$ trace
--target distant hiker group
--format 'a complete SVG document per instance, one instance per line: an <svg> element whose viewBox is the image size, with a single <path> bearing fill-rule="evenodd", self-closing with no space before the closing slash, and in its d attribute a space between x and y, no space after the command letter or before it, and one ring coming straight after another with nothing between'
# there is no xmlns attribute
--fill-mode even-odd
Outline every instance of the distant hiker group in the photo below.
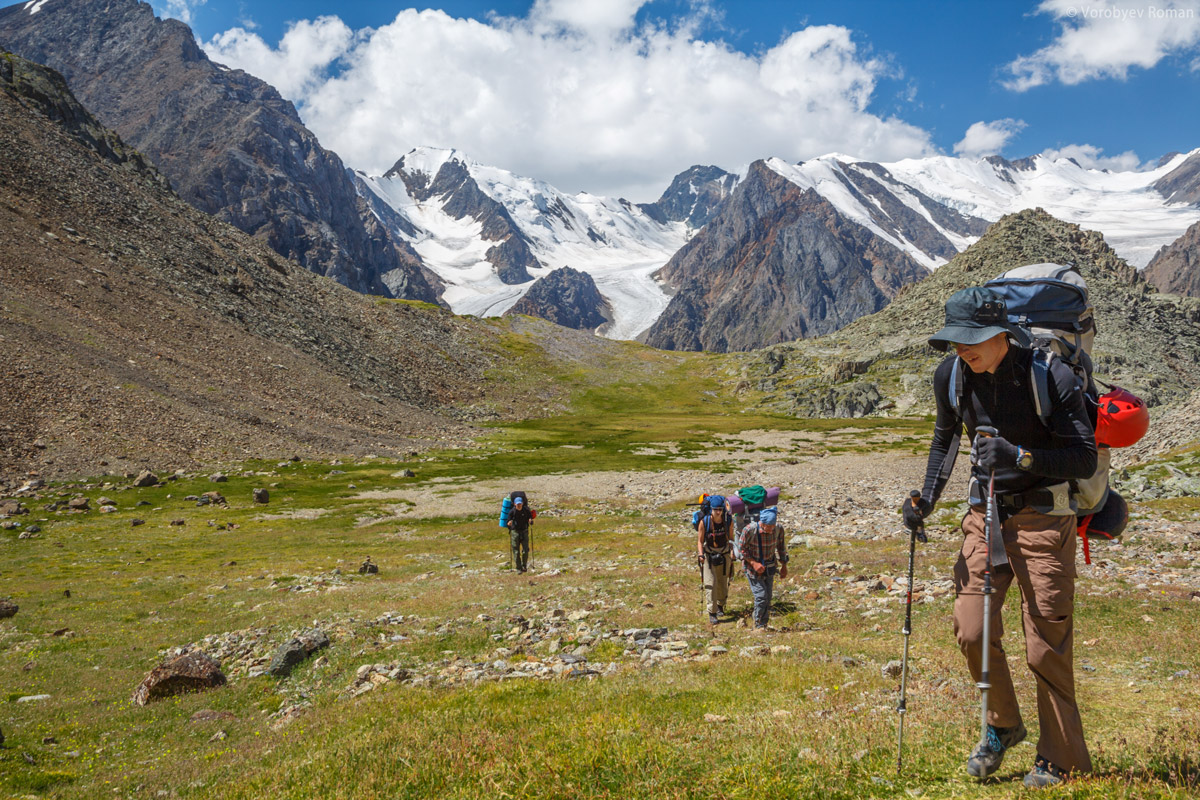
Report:
<svg viewBox="0 0 1200 800"><path fill-rule="evenodd" d="M741 566L750 586L754 600L753 615L755 630L767 629L775 575L786 578L788 559L783 527L777 520L778 489L756 485L742 488L728 497L718 494L702 495L692 516L692 524L697 532L697 560L701 573L704 603L711 624L717 625L724 614L730 582L734 576L736 566Z"/></svg>
<svg viewBox="0 0 1200 800"><path fill-rule="evenodd" d="M966 763L968 774L981 780L997 771L1007 751L1027 737L1002 642L1002 604L1014 578L1020 590L1027 662L1036 679L1040 736L1034 765L1023 781L1029 789L1051 786L1092 769L1076 698L1073 671L1076 534L1083 538L1086 559L1089 536L1120 537L1129 515L1122 497L1108 487L1109 448L1131 445L1144 434L1150 421L1144 403L1117 386L1100 396L1092 376L1091 346L1095 333L1085 282L1071 266L1039 264L1012 270L983 286L960 290L945 303L945 325L928 340L932 348L954 352L935 369L933 384L937 413L923 489L902 502L902 515L915 540L937 503L952 472L964 425L972 444L968 511L960 524L965 535L955 568L954 632L981 695L981 737ZM904 702L902 689L900 739L902 745Z"/></svg>

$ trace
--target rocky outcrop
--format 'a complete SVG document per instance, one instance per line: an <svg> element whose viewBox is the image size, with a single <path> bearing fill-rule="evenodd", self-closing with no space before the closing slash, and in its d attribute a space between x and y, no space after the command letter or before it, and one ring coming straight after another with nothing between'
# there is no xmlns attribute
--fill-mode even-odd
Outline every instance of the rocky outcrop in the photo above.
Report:
<svg viewBox="0 0 1200 800"><path fill-rule="evenodd" d="M315 653L330 646L328 635L318 629L312 629L293 638L279 647L273 656L271 661L267 668L267 674L276 677L287 677L295 667L306 660Z"/></svg>
<svg viewBox="0 0 1200 800"><path fill-rule="evenodd" d="M606 323L612 314L609 305L599 292L593 278L586 273L564 266L537 280L525 295L507 311L506 315L523 314L542 318L566 327L583 330L594 329Z"/></svg>
<svg viewBox="0 0 1200 800"><path fill-rule="evenodd" d="M132 701L137 705L143 706L155 700L189 692L200 691L225 685L226 677L221 670L221 665L202 651L193 651L175 657L154 668L133 693Z"/></svg>
<svg viewBox="0 0 1200 800"><path fill-rule="evenodd" d="M131 0L52 0L32 10L27 2L0 10L0 42L18 54L60 71L77 98L106 126L155 164L185 201L267 242L276 252L358 291L435 302L440 289L421 268L419 256L405 243L394 239L367 209L336 154L324 149L302 124L293 106L266 83L239 70L230 70L209 60L197 45L190 29L178 20L158 20L149 5Z"/></svg>
<svg viewBox="0 0 1200 800"><path fill-rule="evenodd" d="M506 284L520 284L533 280L527 269L541 267L519 228L503 205L484 193L461 160L451 158L443 162L434 176L407 167L404 156L382 177L387 178L400 177L410 196L419 202L435 197L441 198L443 211L455 219L472 218L482 225L481 235L485 240L497 242L487 252L485 258L495 266L498 277Z"/></svg>
<svg viewBox="0 0 1200 800"><path fill-rule="evenodd" d="M1144 271L1145 278L1163 292L1200 297L1200 223L1195 223L1181 237L1171 244L1162 248L1147 265Z"/></svg>
<svg viewBox="0 0 1200 800"><path fill-rule="evenodd" d="M878 311L904 286L929 274L909 256L843 215L815 191L800 188L759 161L751 165L747 176L705 228L660 270L657 277L678 290L663 314L647 332L646 343L663 349L724 351L749 350L780 342L830 333L860 317Z"/></svg>
<svg viewBox="0 0 1200 800"><path fill-rule="evenodd" d="M58 72L0 49L0 84L15 99L59 125L83 144L104 158L140 174L166 188L170 183L139 152L125 145L117 134L100 124L71 94L64 79Z"/></svg>
<svg viewBox="0 0 1200 800"><path fill-rule="evenodd" d="M738 181L738 177L717 167L696 165L676 176L657 202L637 205L649 216L660 223L685 222L689 228L697 230L703 227L732 193Z"/></svg>
<svg viewBox="0 0 1200 800"><path fill-rule="evenodd" d="M1165 198L1172 203L1181 203L1196 204L1200 203L1200 153L1193 153L1179 166L1155 182L1154 187Z"/></svg>

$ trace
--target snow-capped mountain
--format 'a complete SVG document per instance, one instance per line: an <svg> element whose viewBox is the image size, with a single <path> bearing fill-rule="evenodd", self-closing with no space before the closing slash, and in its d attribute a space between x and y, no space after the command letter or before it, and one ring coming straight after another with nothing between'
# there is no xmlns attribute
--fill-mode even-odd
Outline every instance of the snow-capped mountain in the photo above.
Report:
<svg viewBox="0 0 1200 800"><path fill-rule="evenodd" d="M379 214L392 233L408 241L447 286L443 298L457 314L500 315L520 299L534 279L566 265L589 274L613 311L613 320L601 331L612 338L633 339L658 317L670 299L651 276L686 242L692 233L685 222L655 219L644 209L628 202L584 193L568 196L547 183L477 163L455 150L418 148L405 155L382 177L359 175L360 191L368 191L395 214Z"/></svg>
<svg viewBox="0 0 1200 800"><path fill-rule="evenodd" d="M566 265L591 275L614 317L600 332L614 338L636 338L661 316L678 286L658 271L713 217L745 178L713 167L693 167L679 175L657 203L638 205L584 193L568 196L547 183L476 162L456 150L418 148L405 155L382 177L356 176L359 189L392 235L408 242L446 285L443 300L459 314L499 315L516 303L537 278ZM834 153L793 165L775 157L760 163L804 192L812 190L832 206L845 226L862 226L852 237L862 247L890 246L932 271L977 240L991 223L1009 213L1038 206L1059 219L1100 231L1118 253L1139 268L1200 219L1200 205L1194 199L1200 150L1165 158L1153 171L1115 172L1085 168L1072 159L1037 156L1025 159L932 157L879 164Z"/></svg>
<svg viewBox="0 0 1200 800"><path fill-rule="evenodd" d="M802 188L813 188L830 200L843 215L855 220L932 270L976 240L986 225L1021 209L1040 207L1057 218L1099 231L1119 255L1141 269L1159 249L1177 238L1200 217L1200 206L1165 197L1162 187L1172 184L1170 176L1188 170L1189 156L1200 154L1198 150L1166 159L1156 169L1142 172L1115 172L1084 168L1072 159L1037 156L1013 162L997 157L970 159L940 156L878 164L835 154L792 165L774 158L766 164Z"/></svg>

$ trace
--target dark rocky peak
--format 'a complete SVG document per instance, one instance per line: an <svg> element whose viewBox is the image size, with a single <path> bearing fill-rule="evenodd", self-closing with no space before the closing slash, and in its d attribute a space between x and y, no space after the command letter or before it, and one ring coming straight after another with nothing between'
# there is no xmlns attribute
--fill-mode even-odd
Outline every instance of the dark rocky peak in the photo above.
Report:
<svg viewBox="0 0 1200 800"><path fill-rule="evenodd" d="M832 204L812 189L803 189L771 169L764 161L757 161L711 221L661 269L657 276L678 290L664 313L647 332L646 343L665 349L726 351L754 349L779 342L830 333L859 317L881 309L903 286L927 276L927 271L908 256L861 225L844 217Z"/></svg>
<svg viewBox="0 0 1200 800"><path fill-rule="evenodd" d="M335 153L325 150L301 123L294 107L264 81L213 63L198 47L190 29L180 21L156 19L150 6L135 0L47 0L32 14L27 2L0 10L0 40L14 52L60 71L77 98L105 125L115 130L125 142L145 154L169 179L180 196L190 204L266 241L277 252L359 291L391 295L383 276L390 273L393 285L404 285L410 298L436 302L439 288L422 269L419 257L405 243L394 239L371 214Z"/></svg>
<svg viewBox="0 0 1200 800"><path fill-rule="evenodd" d="M1143 272L1144 277L1161 291L1195 297L1200 297L1200 222L1194 224L1176 241L1162 248L1150 261Z"/></svg>
<svg viewBox="0 0 1200 800"><path fill-rule="evenodd" d="M9 93L21 104L36 111L56 123L78 140L104 158L134 171L165 188L170 188L167 179L137 151L126 146L117 134L100 124L72 95L63 77L54 70L0 49L0 88Z"/></svg>
<svg viewBox="0 0 1200 800"><path fill-rule="evenodd" d="M738 182L738 176L714 166L695 165L676 176L669 187L655 203L637 205L651 218L661 223L674 222L686 222L691 229L698 229L704 226L733 191Z"/></svg>
<svg viewBox="0 0 1200 800"><path fill-rule="evenodd" d="M454 151L414 150L397 161L384 177L402 180L410 196L419 202L437 201L444 212L456 219L471 218L482 224L481 236L486 240L497 243L486 252L486 259L495 266L498 276L505 284L522 284L533 279L527 270L542 266L533 254L528 241L505 207L484 192L470 172L469 164Z"/></svg>
<svg viewBox="0 0 1200 800"><path fill-rule="evenodd" d="M1183 163L1155 182L1154 187L1162 196L1172 203L1200 204L1200 152L1193 152Z"/></svg>
<svg viewBox="0 0 1200 800"><path fill-rule="evenodd" d="M592 277L586 273L567 267L561 267L538 279L524 296L507 311L506 315L523 314L542 318L565 327L582 330L594 330L612 319L610 306L600 293Z"/></svg>
<svg viewBox="0 0 1200 800"><path fill-rule="evenodd" d="M1179 151L1172 151L1165 154L1158 159L1156 163L1156 168L1160 168L1167 165L1170 161L1179 156L1182 155Z"/></svg>

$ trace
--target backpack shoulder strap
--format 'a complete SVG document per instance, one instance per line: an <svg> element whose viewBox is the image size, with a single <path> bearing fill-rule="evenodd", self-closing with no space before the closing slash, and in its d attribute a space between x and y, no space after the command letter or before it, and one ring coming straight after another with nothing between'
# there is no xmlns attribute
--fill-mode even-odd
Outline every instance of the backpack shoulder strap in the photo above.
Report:
<svg viewBox="0 0 1200 800"><path fill-rule="evenodd" d="M962 360L956 357L953 361L947 387L949 404L955 411L960 420L963 419L963 400L965 377L961 368Z"/></svg>
<svg viewBox="0 0 1200 800"><path fill-rule="evenodd" d="M1034 405L1037 414L1044 427L1049 427L1053 407L1049 385L1050 381L1050 367L1054 354L1036 348L1031 359L1030 372L1030 382Z"/></svg>

